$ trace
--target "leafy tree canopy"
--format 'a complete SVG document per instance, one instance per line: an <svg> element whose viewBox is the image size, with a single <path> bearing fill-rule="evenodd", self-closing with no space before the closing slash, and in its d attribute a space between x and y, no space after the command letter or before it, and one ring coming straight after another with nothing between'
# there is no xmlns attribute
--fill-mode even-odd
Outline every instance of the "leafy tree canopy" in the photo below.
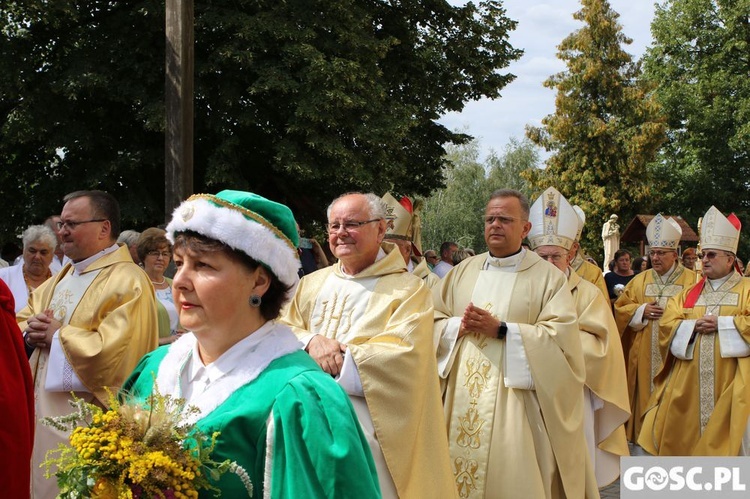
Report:
<svg viewBox="0 0 750 499"><path fill-rule="evenodd" d="M539 167L539 154L536 146L526 139L520 140L512 137L501 154L492 151L484 161L479 160L480 143L476 139L466 144L449 146L445 166L446 187L437 190L430 196L424 200L422 211L422 235L423 249L438 249L443 242L452 241L463 247L469 247L478 252L486 251L483 216L491 191L502 188L510 188L519 190L528 196L530 194L529 187L521 174Z"/></svg>
<svg viewBox="0 0 750 499"><path fill-rule="evenodd" d="M353 189L425 195L443 183L441 164L445 143L465 143L470 137L447 129L436 121L445 112L460 111L468 100L497 96L513 76L501 71L522 53L508 44L508 34L516 25L507 17L500 1L489 0L454 7L444 0L391 0L367 2L348 0L215 0L195 3L195 191L214 192L227 187L251 190L291 205L302 222L321 219L325 205L338 194ZM152 0L125 2L97 0L50 2L39 0L7 0L0 4L0 153L0 195L13 201L0 225L6 235L60 210L62 195L75 189L101 188L112 192L123 204L124 226L138 228L163 222L165 3Z"/></svg>
<svg viewBox="0 0 750 499"><path fill-rule="evenodd" d="M544 118L540 128L527 128L527 135L535 143L552 152L545 170L532 171L528 177L537 195L550 185L556 187L573 204L577 204L587 213L587 227L601 227L612 212L627 221L640 210L648 210L658 192L653 189L647 166L664 140L664 119L648 88L639 82L640 68L622 47L632 42L623 33L615 12L606 0L582 0L582 9L573 16L585 25L564 39L558 48L558 57L566 63L567 70L549 78L544 85L557 91L555 113ZM584 230L582 245L587 252L596 255L601 254L600 230Z"/></svg>
<svg viewBox="0 0 750 499"><path fill-rule="evenodd" d="M736 212L745 226L750 225L750 193L747 180L750 173L750 48L750 0L669 0L657 6L652 28L654 42L644 58L644 76L656 85L656 96L668 116L668 140L662 149L655 165L656 177L662 179L664 187L659 200L667 211L680 214L693 226L712 204L725 213ZM742 238L740 254L746 255L750 247L750 238L746 235Z"/></svg>

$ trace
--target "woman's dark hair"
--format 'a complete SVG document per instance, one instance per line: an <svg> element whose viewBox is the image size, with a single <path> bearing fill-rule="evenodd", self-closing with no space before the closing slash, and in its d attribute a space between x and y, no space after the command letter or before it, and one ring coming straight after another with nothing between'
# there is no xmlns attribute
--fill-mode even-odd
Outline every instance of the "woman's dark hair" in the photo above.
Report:
<svg viewBox="0 0 750 499"><path fill-rule="evenodd" d="M166 237L166 231L155 227L151 227L143 231L139 237L136 248L137 255L141 262L144 262L147 255L150 251L154 251L166 246L171 252L171 244Z"/></svg>
<svg viewBox="0 0 750 499"><path fill-rule="evenodd" d="M649 268L649 260L645 257L639 256L633 260L631 267L634 272L637 273L641 272L641 267L644 260L647 264L647 268Z"/></svg>
<svg viewBox="0 0 750 499"><path fill-rule="evenodd" d="M283 284L277 276L266 266L252 258L242 251L234 249L222 242L205 236L193 231L183 231L175 234L173 249L184 248L197 253L215 252L219 251L224 253L229 258L253 271L262 265L270 275L270 283L267 291L262 297L261 304L259 308L262 316L267 320L272 320L278 317L281 309L286 300L286 293L292 288Z"/></svg>
<svg viewBox="0 0 750 499"><path fill-rule="evenodd" d="M613 257L613 259L615 262L621 257L627 254L632 260L632 255L629 250L623 249L621 248L616 251Z"/></svg>

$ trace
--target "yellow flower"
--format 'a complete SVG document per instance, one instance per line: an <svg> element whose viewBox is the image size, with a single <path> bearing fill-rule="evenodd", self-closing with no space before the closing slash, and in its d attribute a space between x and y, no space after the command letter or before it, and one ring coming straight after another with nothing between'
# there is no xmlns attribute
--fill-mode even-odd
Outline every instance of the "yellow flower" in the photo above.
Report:
<svg viewBox="0 0 750 499"><path fill-rule="evenodd" d="M91 492L91 499L118 499L118 488L113 482L108 479L104 478L100 478L95 484Z"/></svg>

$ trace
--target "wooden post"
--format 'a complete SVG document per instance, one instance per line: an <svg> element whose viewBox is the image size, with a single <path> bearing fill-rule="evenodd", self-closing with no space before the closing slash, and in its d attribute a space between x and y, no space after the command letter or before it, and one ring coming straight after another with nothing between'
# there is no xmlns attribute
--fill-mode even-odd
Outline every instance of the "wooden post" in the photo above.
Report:
<svg viewBox="0 0 750 499"><path fill-rule="evenodd" d="M165 218L167 222L171 219L172 212L181 202L193 193L193 152L194 34L194 15L193 0L166 0L166 66L165 89L166 124L165 145Z"/></svg>

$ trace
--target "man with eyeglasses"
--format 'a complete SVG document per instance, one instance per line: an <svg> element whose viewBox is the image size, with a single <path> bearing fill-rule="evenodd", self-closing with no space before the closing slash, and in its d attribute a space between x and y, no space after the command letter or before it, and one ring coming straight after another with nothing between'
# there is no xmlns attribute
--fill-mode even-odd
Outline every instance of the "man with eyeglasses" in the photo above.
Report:
<svg viewBox="0 0 750 499"><path fill-rule="evenodd" d="M434 267L440 260L435 250L428 250L424 252L424 257L431 272Z"/></svg>
<svg viewBox="0 0 750 499"><path fill-rule="evenodd" d="M450 272L434 290L435 310L435 333L440 339L437 355L439 374L446 382L445 411L455 484L462 496L493 498L518 497L597 497L598 491L590 460L582 457L587 453L583 427L583 392L585 368L574 303L564 274L544 261L535 253L522 248L522 242L531 229L528 199L519 192L508 188L493 192L485 210L485 240L490 252L468 258Z"/></svg>
<svg viewBox="0 0 750 499"><path fill-rule="evenodd" d="M551 186L533 204L530 211L531 229L528 236L530 248L565 274L575 303L586 371L584 390L584 430L590 458L594 467L598 487L607 486L619 477L620 456L630 456L624 426L630 415L630 411L623 353L617 328L607 298L594 284L583 279L570 266L571 250L579 233L579 216L564 196Z"/></svg>
<svg viewBox="0 0 750 499"><path fill-rule="evenodd" d="M115 244L120 228L119 207L113 196L101 191L78 191L67 195L58 226L63 250L70 261L58 274L41 285L31 294L28 305L16 315L26 343L34 350L29 360L33 377L37 419L32 464L32 497L44 499L57 496L58 492L55 478L44 478L45 471L40 466L47 452L68 440L69 434L39 423L44 417L70 414L73 408L69 405L72 395L107 408L110 393L115 393L143 355L157 347L158 333L154 292L146 274L132 261L127 247Z"/></svg>
<svg viewBox="0 0 750 499"><path fill-rule="evenodd" d="M397 246L383 241L387 230L386 207L380 198L373 194L345 194L333 201L327 211L330 250L339 260L336 264L303 277L281 320L293 328L307 351L323 370L331 374L349 395L369 444L377 469L381 492L384 498L433 497L455 497L449 459L432 336L432 301L430 289L423 280L407 271L404 259Z"/></svg>
<svg viewBox="0 0 750 499"><path fill-rule="evenodd" d="M727 456L750 455L750 432L748 426L750 411L750 284L734 267L741 223L733 213L726 217L712 206L704 216L700 237L702 253L703 278L670 300L661 321L660 344L664 365L655 380L654 391L644 418L639 443L649 453L657 455Z"/></svg>
<svg viewBox="0 0 750 499"><path fill-rule="evenodd" d="M623 292L614 304L615 317L625 353L629 396L632 415L627 425L627 436L629 441L636 444L641 428L641 419L653 390L653 379L661 367L662 359L659 348L659 324L668 300L695 282L695 274L681 265L677 252L682 234L682 229L677 222L659 213L651 219L646 229L646 236L650 246L649 255L653 267L636 275L626 286ZM634 452L641 453L640 449L636 446Z"/></svg>

